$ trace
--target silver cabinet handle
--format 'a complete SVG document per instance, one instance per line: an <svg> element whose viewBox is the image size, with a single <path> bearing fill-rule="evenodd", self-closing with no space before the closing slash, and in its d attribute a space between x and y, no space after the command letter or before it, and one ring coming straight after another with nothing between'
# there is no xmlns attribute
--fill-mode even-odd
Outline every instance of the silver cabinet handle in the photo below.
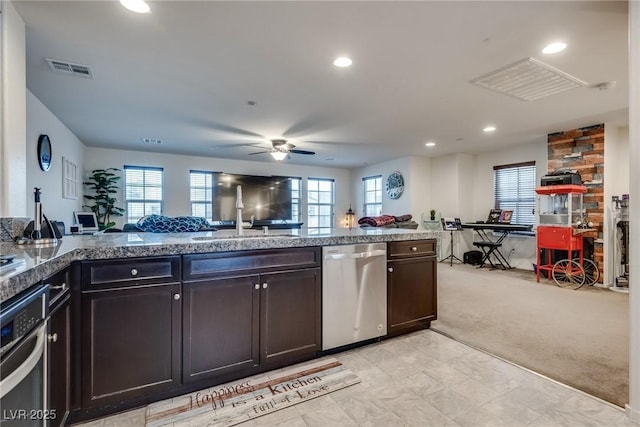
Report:
<svg viewBox="0 0 640 427"><path fill-rule="evenodd" d="M47 337L48 342L57 342L58 338L57 332L53 334L48 334Z"/></svg>
<svg viewBox="0 0 640 427"><path fill-rule="evenodd" d="M256 290L260 289L260 284L256 283L254 286L254 287Z"/></svg>
<svg viewBox="0 0 640 427"><path fill-rule="evenodd" d="M388 272L392 273L393 271L393 267L389 267L388 270Z"/></svg>
<svg viewBox="0 0 640 427"><path fill-rule="evenodd" d="M411 247L411 251L416 252L418 248L416 247Z"/></svg>
<svg viewBox="0 0 640 427"><path fill-rule="evenodd" d="M138 274L138 270L134 268L132 269L131 270L131 274L132 276L136 276Z"/></svg>
<svg viewBox="0 0 640 427"><path fill-rule="evenodd" d="M262 288L265 289L269 286L268 285L265 281L265 283L263 283Z"/></svg>
<svg viewBox="0 0 640 427"><path fill-rule="evenodd" d="M51 286L50 289L53 290L62 290L62 291L66 290L67 286L67 284L65 283L60 284L62 285L56 286Z"/></svg>
<svg viewBox="0 0 640 427"><path fill-rule="evenodd" d="M174 299L175 300L179 300L181 298L180 294L176 293L176 295L175 293L173 297Z"/></svg>

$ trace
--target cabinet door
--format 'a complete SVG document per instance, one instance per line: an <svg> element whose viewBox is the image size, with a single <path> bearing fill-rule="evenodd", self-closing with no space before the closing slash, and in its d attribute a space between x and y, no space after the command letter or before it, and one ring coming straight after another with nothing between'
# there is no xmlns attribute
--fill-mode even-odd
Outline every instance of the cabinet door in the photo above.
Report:
<svg viewBox="0 0 640 427"><path fill-rule="evenodd" d="M179 384L181 336L181 295L179 282L159 285L88 292L82 294L83 361L82 365L83 407L89 408L136 398L144 398Z"/></svg>
<svg viewBox="0 0 640 427"><path fill-rule="evenodd" d="M260 289L258 275L208 280L184 283L183 358L183 381L186 383L252 368L259 364L259 303Z"/></svg>
<svg viewBox="0 0 640 427"><path fill-rule="evenodd" d="M315 356L320 347L321 295L320 268L265 274L261 275L261 364L280 365L301 360Z"/></svg>
<svg viewBox="0 0 640 427"><path fill-rule="evenodd" d="M389 261L387 277L388 293L388 333L392 334L409 329L428 326L431 320L435 320L437 315L436 308L437 299L436 292L436 276L435 257L423 257Z"/></svg>
<svg viewBox="0 0 640 427"><path fill-rule="evenodd" d="M63 297L60 302L50 313L48 342L49 404L49 408L55 416L51 416L50 426L60 426L65 424L70 408L70 352L71 348L70 335L70 322L71 316L70 298L67 291L66 297Z"/></svg>

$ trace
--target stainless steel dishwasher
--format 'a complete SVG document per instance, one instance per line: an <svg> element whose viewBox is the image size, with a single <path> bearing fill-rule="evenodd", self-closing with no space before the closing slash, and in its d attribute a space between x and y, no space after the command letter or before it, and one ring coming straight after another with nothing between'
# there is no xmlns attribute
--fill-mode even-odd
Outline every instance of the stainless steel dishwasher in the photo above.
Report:
<svg viewBox="0 0 640 427"><path fill-rule="evenodd" d="M322 335L322 349L326 350L386 335L387 331L386 249L386 243L373 243L339 246L323 247L322 302L323 306Z"/></svg>

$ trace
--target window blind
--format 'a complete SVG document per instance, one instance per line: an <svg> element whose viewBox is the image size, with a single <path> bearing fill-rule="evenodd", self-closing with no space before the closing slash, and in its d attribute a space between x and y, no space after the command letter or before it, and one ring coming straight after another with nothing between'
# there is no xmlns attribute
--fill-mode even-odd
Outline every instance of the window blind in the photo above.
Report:
<svg viewBox="0 0 640 427"><path fill-rule="evenodd" d="M536 171L535 162L527 162L518 164L497 166L494 167L494 184L495 208L505 210L513 210L511 221L512 224L535 225L535 201Z"/></svg>
<svg viewBox="0 0 640 427"><path fill-rule="evenodd" d="M161 215L163 210L163 169L154 167L128 166L124 165L125 179L125 195L127 215L127 222L136 222L142 217L146 215L155 214Z"/></svg>
<svg viewBox="0 0 640 427"><path fill-rule="evenodd" d="M195 171L191 170L190 173L190 190L191 216L203 217L212 222L212 207L213 191L212 187L213 183L213 172Z"/></svg>
<svg viewBox="0 0 640 427"><path fill-rule="evenodd" d="M334 198L334 180L323 178L308 178L307 185L308 229L316 229L324 231L329 231L333 226Z"/></svg>
<svg viewBox="0 0 640 427"><path fill-rule="evenodd" d="M364 208L363 211L365 216L377 216L381 214L382 208L382 175L372 176L362 178L363 184L363 192L364 200L363 204Z"/></svg>

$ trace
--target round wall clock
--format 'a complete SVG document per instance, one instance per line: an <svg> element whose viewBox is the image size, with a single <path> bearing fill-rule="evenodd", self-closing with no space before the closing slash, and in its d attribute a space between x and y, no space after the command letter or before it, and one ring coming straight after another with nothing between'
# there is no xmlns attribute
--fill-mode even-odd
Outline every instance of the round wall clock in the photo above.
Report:
<svg viewBox="0 0 640 427"><path fill-rule="evenodd" d="M397 171L390 174L387 178L385 184L385 189L387 194L389 198L394 199L398 199L402 194L404 190L404 181L403 177L401 173Z"/></svg>
<svg viewBox="0 0 640 427"><path fill-rule="evenodd" d="M52 163L52 150L51 143L49 139L48 135L40 135L38 141L37 152L38 162L40 167L42 171L49 171Z"/></svg>

